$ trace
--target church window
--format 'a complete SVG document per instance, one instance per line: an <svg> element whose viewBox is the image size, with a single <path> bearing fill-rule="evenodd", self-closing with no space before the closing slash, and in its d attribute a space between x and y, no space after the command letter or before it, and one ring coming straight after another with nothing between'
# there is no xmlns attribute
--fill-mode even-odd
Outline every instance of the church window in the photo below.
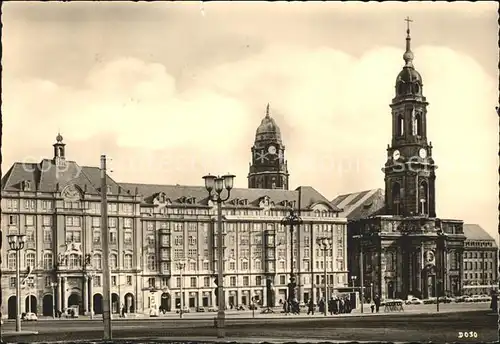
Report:
<svg viewBox="0 0 500 344"><path fill-rule="evenodd" d="M397 135L399 136L403 136L404 134L404 118L402 114L399 114L397 118Z"/></svg>
<svg viewBox="0 0 500 344"><path fill-rule="evenodd" d="M428 213L427 209L428 209L427 205L428 201L428 186L426 181L422 181L420 184L419 191L419 199L420 213L422 214L426 214Z"/></svg>
<svg viewBox="0 0 500 344"><path fill-rule="evenodd" d="M416 113L414 121L415 121L414 128L414 134L418 136L421 136L422 134L422 117L420 113Z"/></svg>
<svg viewBox="0 0 500 344"><path fill-rule="evenodd" d="M392 252L388 252L387 254L386 252L386 271L394 271L394 256Z"/></svg>
<svg viewBox="0 0 500 344"><path fill-rule="evenodd" d="M415 94L418 94L420 90L419 84L418 83L414 83L416 84L413 84L413 90Z"/></svg>
<svg viewBox="0 0 500 344"><path fill-rule="evenodd" d="M401 191L400 184L398 183L394 183L392 190L392 197L394 208L394 214L396 215L400 215L400 209L401 195Z"/></svg>

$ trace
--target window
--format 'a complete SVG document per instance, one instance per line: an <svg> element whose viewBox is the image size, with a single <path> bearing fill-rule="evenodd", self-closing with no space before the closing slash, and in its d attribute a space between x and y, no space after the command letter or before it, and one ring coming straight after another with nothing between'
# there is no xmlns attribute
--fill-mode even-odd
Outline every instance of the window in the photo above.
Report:
<svg viewBox="0 0 500 344"><path fill-rule="evenodd" d="M279 269L280 269L284 270L285 268L285 261L282 261L282 259L279 263Z"/></svg>
<svg viewBox="0 0 500 344"><path fill-rule="evenodd" d="M81 265L81 261L80 256L79 256L76 254L70 254L69 257L69 268L71 269L75 269L80 267Z"/></svg>
<svg viewBox="0 0 500 344"><path fill-rule="evenodd" d="M52 253L44 253L43 256L43 266L45 270L51 270L53 267L53 257Z"/></svg>
<svg viewBox="0 0 500 344"><path fill-rule="evenodd" d="M108 227L111 228L116 228L117 224L117 219L115 218L108 218Z"/></svg>
<svg viewBox="0 0 500 344"><path fill-rule="evenodd" d="M96 287L101 287L101 276L94 276L93 279L93 286Z"/></svg>
<svg viewBox="0 0 500 344"><path fill-rule="evenodd" d="M305 248L304 251L304 258L309 258L310 256L310 250L309 248Z"/></svg>
<svg viewBox="0 0 500 344"><path fill-rule="evenodd" d="M155 278L149 278L148 280L148 284L149 288L155 288L156 286L156 282Z"/></svg>
<svg viewBox="0 0 500 344"><path fill-rule="evenodd" d="M111 285L113 286L117 286L117 276L111 276Z"/></svg>
<svg viewBox="0 0 500 344"><path fill-rule="evenodd" d="M147 258L147 269L152 271L155 270L156 270L156 260L154 255L148 255Z"/></svg>
<svg viewBox="0 0 500 344"><path fill-rule="evenodd" d="M176 277L176 287L179 288L181 287L181 279L180 277Z"/></svg>
<svg viewBox="0 0 500 344"><path fill-rule="evenodd" d="M208 270L210 269L210 265L208 261L204 261L203 264L203 270Z"/></svg>
<svg viewBox="0 0 500 344"><path fill-rule="evenodd" d="M101 242L101 230L99 229L94 229L93 232L92 237L93 243L97 243L96 244Z"/></svg>
<svg viewBox="0 0 500 344"><path fill-rule="evenodd" d="M236 270L236 263L234 262L230 262L229 265L229 270Z"/></svg>
<svg viewBox="0 0 500 344"><path fill-rule="evenodd" d="M310 271L309 266L310 262L309 264L309 260L305 259L303 261L303 270L306 271Z"/></svg>
<svg viewBox="0 0 500 344"><path fill-rule="evenodd" d="M196 277L191 277L190 280L190 285L192 288L196 288L197 286L197 282Z"/></svg>
<svg viewBox="0 0 500 344"><path fill-rule="evenodd" d="M115 215L118 211L118 205L115 203L108 203L108 209L109 213L114 213Z"/></svg>
<svg viewBox="0 0 500 344"><path fill-rule="evenodd" d="M155 244L155 239L154 235L151 234L147 236L147 244L150 246L154 246Z"/></svg>
<svg viewBox="0 0 500 344"><path fill-rule="evenodd" d="M181 236L175 236L174 239L174 244L178 246L182 246L183 244L183 237Z"/></svg>
<svg viewBox="0 0 500 344"><path fill-rule="evenodd" d="M127 214L133 214L134 208L133 210L133 205L131 204L123 204L122 207L124 213Z"/></svg>
<svg viewBox="0 0 500 344"><path fill-rule="evenodd" d="M42 223L44 227L50 227L52 224L52 218L53 217L49 216L46 215L42 217Z"/></svg>
<svg viewBox="0 0 500 344"><path fill-rule="evenodd" d="M92 220L92 227L100 227L101 223L101 218L99 217L93 217Z"/></svg>
<svg viewBox="0 0 500 344"><path fill-rule="evenodd" d="M25 259L25 263L26 267L30 266L28 267L34 268L35 266L35 253L31 252L27 253L26 254Z"/></svg>
<svg viewBox="0 0 500 344"><path fill-rule="evenodd" d="M193 261L189 263L189 270L191 271L195 271L197 267L197 266L196 262Z"/></svg>
<svg viewBox="0 0 500 344"><path fill-rule="evenodd" d="M188 244L191 246L195 246L197 241L195 237L193 236L189 236L188 239Z"/></svg>
<svg viewBox="0 0 500 344"><path fill-rule="evenodd" d="M124 268L127 269L131 269L132 267L132 255L130 254L125 254L124 259Z"/></svg>
<svg viewBox="0 0 500 344"><path fill-rule="evenodd" d="M11 288L15 288L16 286L16 278L14 277L10 277L9 282L10 289Z"/></svg>
<svg viewBox="0 0 500 344"><path fill-rule="evenodd" d="M184 250L182 249L177 248L175 249L174 250L174 259L178 260L184 258Z"/></svg>
<svg viewBox="0 0 500 344"><path fill-rule="evenodd" d="M16 253L14 252L10 252L8 255L8 269L11 270L15 270L16 268Z"/></svg>
<svg viewBox="0 0 500 344"><path fill-rule="evenodd" d="M18 210L18 200L14 199L8 199L7 202L7 209L12 210Z"/></svg>
<svg viewBox="0 0 500 344"><path fill-rule="evenodd" d="M262 277L260 276L256 276L255 279L255 285L257 286L261 286L262 284Z"/></svg>
<svg viewBox="0 0 500 344"><path fill-rule="evenodd" d="M26 226L30 227L33 226L34 226L34 216L32 215L27 215L25 216L25 220Z"/></svg>
<svg viewBox="0 0 500 344"><path fill-rule="evenodd" d="M282 285L286 284L286 279L285 275L280 275L279 278L279 283Z"/></svg>
<svg viewBox="0 0 500 344"><path fill-rule="evenodd" d="M167 287L168 285L168 279L167 277L163 277L161 280L161 283L162 287Z"/></svg>
<svg viewBox="0 0 500 344"><path fill-rule="evenodd" d="M35 241L35 231L32 229L26 229L26 242L31 242L31 243Z"/></svg>
<svg viewBox="0 0 500 344"><path fill-rule="evenodd" d="M35 210L36 206L36 200L35 200L29 199L31 200L25 200L25 208L28 210Z"/></svg>
<svg viewBox="0 0 500 344"><path fill-rule="evenodd" d="M249 262L247 260L243 260L241 263L241 269L244 270L248 270L249 268Z"/></svg>
<svg viewBox="0 0 500 344"><path fill-rule="evenodd" d="M101 254L97 253L93 255L93 267L98 270L102 269L102 258Z"/></svg>
<svg viewBox="0 0 500 344"><path fill-rule="evenodd" d="M203 283L204 287L210 287L210 281L209 277L204 277L203 281L204 281Z"/></svg>
<svg viewBox="0 0 500 344"><path fill-rule="evenodd" d="M262 264L260 260L255 260L255 269L257 270L261 270L262 268Z"/></svg>
<svg viewBox="0 0 500 344"><path fill-rule="evenodd" d="M402 114L399 114L397 118L397 136L403 136L404 134L404 118Z"/></svg>
<svg viewBox="0 0 500 344"><path fill-rule="evenodd" d="M132 228L132 219L130 218L125 218L124 221L124 228Z"/></svg>
<svg viewBox="0 0 500 344"><path fill-rule="evenodd" d="M243 286L249 286L249 277L247 276L243 276Z"/></svg>
<svg viewBox="0 0 500 344"><path fill-rule="evenodd" d="M230 279L230 285L231 287L235 287L236 285L236 278L235 276L231 276Z"/></svg>
<svg viewBox="0 0 500 344"><path fill-rule="evenodd" d="M74 216L66 216L66 226L69 227L80 227L80 217Z"/></svg>
<svg viewBox="0 0 500 344"><path fill-rule="evenodd" d="M110 269L117 269L118 263L117 259L117 255L113 253L114 254L110 254L109 259L109 263Z"/></svg>
<svg viewBox="0 0 500 344"><path fill-rule="evenodd" d="M126 284L129 286L133 285L132 284L132 276L128 275L127 277L126 275Z"/></svg>
<svg viewBox="0 0 500 344"><path fill-rule="evenodd" d="M18 221L17 221L18 219L17 215L9 215L9 226L17 226Z"/></svg>
<svg viewBox="0 0 500 344"><path fill-rule="evenodd" d="M145 221L147 222L144 222L145 229L148 231L153 231L154 229L154 222L150 221Z"/></svg>
<svg viewBox="0 0 500 344"><path fill-rule="evenodd" d="M111 229L110 228L109 235L110 235L109 239L109 243L112 244L116 244L117 242L117 233L115 228Z"/></svg>
<svg viewBox="0 0 500 344"><path fill-rule="evenodd" d="M131 245L132 243L132 232L130 230L126 230L124 234L124 243L128 245Z"/></svg>
<svg viewBox="0 0 500 344"><path fill-rule="evenodd" d="M80 229L68 228L66 230L66 243L74 242L76 243L80 243L81 241L81 231Z"/></svg>

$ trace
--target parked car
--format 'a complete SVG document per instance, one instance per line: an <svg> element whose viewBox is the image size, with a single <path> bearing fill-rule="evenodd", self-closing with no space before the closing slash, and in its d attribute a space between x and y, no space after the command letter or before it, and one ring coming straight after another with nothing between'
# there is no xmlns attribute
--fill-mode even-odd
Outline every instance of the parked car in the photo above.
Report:
<svg viewBox="0 0 500 344"><path fill-rule="evenodd" d="M403 304L406 302L401 299L388 299L381 301L380 305L383 306L385 306L386 303L391 302L401 302L399 303Z"/></svg>
<svg viewBox="0 0 500 344"><path fill-rule="evenodd" d="M34 313L25 313L25 316L24 314L23 320L28 321L37 321L38 319L36 314Z"/></svg>
<svg viewBox="0 0 500 344"><path fill-rule="evenodd" d="M455 297L454 299L456 303L461 303L465 302L465 298L466 300L467 296L457 296L459 297Z"/></svg>
<svg viewBox="0 0 500 344"><path fill-rule="evenodd" d="M405 301L405 304L410 305L414 305L423 304L423 301L421 299L414 297L411 298Z"/></svg>
<svg viewBox="0 0 500 344"><path fill-rule="evenodd" d="M424 299L423 302L425 304L433 304L437 303L437 299L434 297L430 297L432 298Z"/></svg>
<svg viewBox="0 0 500 344"><path fill-rule="evenodd" d="M197 307L196 310L196 312L205 312L208 310L204 307Z"/></svg>
<svg viewBox="0 0 500 344"><path fill-rule="evenodd" d="M216 307L209 307L208 310L208 312L217 312L218 310L218 308Z"/></svg>

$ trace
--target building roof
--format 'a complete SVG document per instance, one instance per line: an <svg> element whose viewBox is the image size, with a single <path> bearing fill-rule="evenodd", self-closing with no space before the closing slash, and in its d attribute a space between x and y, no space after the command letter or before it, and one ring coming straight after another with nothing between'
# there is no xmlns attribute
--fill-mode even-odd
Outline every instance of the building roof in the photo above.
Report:
<svg viewBox="0 0 500 344"><path fill-rule="evenodd" d="M28 182L31 186L30 191L35 191L52 193L63 190L65 186L74 184L86 193L93 194L99 194L101 184L100 167L80 166L75 161L65 161L65 166L57 166L54 160L44 159L39 163L27 163L17 162L13 164L2 179L1 183L2 191L23 191L23 183ZM270 189L244 189L236 188L231 191L231 197L225 204L257 206L266 195L276 206L288 206L287 202L295 202L294 206L303 209L308 209L317 204L322 204L335 212L340 212L339 208L332 204L316 190L309 186L302 186L294 190ZM186 204L187 198L195 205L208 205L208 194L204 186L165 185L122 183L118 183L108 175L107 181L111 194L127 193L133 195L141 195L144 203L153 204L155 197L161 193L173 203Z"/></svg>
<svg viewBox="0 0 500 344"><path fill-rule="evenodd" d="M463 227L464 235L466 236L466 240L474 240L495 241L495 239L488 234L482 227L477 224L464 224Z"/></svg>
<svg viewBox="0 0 500 344"><path fill-rule="evenodd" d="M246 200L246 205L253 206L257 206L263 198L267 196L270 202L274 202L276 205L281 204L285 205L284 201L293 202L302 209L307 209L316 204L321 203L328 207L333 211L339 212L340 210L329 202L326 198L313 188L309 186L302 186L294 190L272 189L250 189L236 188L232 189L229 200L224 203L229 204L237 204L233 201ZM183 203L186 198L192 199L194 205L208 205L208 194L204 186L169 185L153 184L119 183L123 188L133 194L137 193L143 196L146 203L152 203L153 199L161 193L172 203Z"/></svg>
<svg viewBox="0 0 500 344"><path fill-rule="evenodd" d="M58 167L53 160L48 159L44 159L39 163L26 163L18 162L14 163L4 176L1 182L2 191L21 191L23 188L23 182L29 182L33 186L32 190L43 192L56 192L63 189L66 185L73 184L77 185L83 190L88 193L95 194L99 193L100 185L100 169L96 167L79 166L75 161L66 161L64 167ZM119 185L108 175L108 184L111 188L111 193L118 193L118 189Z"/></svg>
<svg viewBox="0 0 500 344"><path fill-rule="evenodd" d="M385 199L384 191L381 189L372 189L363 191L340 195L331 201L331 204L343 210L339 215L345 217L349 220L356 220L378 214L383 212Z"/></svg>

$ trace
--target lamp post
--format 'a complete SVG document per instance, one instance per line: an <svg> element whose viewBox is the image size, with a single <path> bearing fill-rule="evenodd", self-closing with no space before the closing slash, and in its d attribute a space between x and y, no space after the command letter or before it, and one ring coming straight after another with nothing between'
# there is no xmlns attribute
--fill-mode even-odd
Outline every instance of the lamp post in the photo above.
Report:
<svg viewBox="0 0 500 344"><path fill-rule="evenodd" d="M324 310L324 315L327 316L328 308L328 295L327 268L327 252L332 249L333 240L330 238L324 237L320 237L322 238L317 238L317 243L319 244L320 248L320 249L323 253L324 263L324 296L325 300L324 305L325 303Z"/></svg>
<svg viewBox="0 0 500 344"><path fill-rule="evenodd" d="M436 264L436 278L435 284L436 302L436 311L439 312L439 308L440 300L439 301L440 293L440 284L445 285L441 282L445 280L444 279L446 272L445 260L446 242L446 234L440 228L437 233L436 242L436 246L437 250L440 254L439 264L440 266L438 269L438 264ZM436 263L438 262L437 256L436 259Z"/></svg>
<svg viewBox="0 0 500 344"><path fill-rule="evenodd" d="M224 265L223 258L224 260L223 234L222 223L222 203L229 199L231 189L233 188L235 176L230 174L225 175L221 177L208 174L203 177L205 183L205 187L209 195L209 199L217 203L217 225L218 233L217 237L218 257L217 265L218 283L218 301L217 324L217 338L224 338L225 334L224 328L225 314L225 305L223 285L224 279L223 269ZM225 187L227 191L227 197L223 198L221 194Z"/></svg>
<svg viewBox="0 0 500 344"><path fill-rule="evenodd" d="M20 251L24 248L25 240L26 236L19 234L13 234L11 235L7 235L8 242L11 250L16 251L16 313L16 333L21 331L21 291L20 268Z"/></svg>
<svg viewBox="0 0 500 344"><path fill-rule="evenodd" d="M351 283L353 289L355 285L355 281L357 278L357 276L353 275L355 276L351 276Z"/></svg>
<svg viewBox="0 0 500 344"><path fill-rule="evenodd" d="M54 320L56 317L56 292L57 282L51 282L50 285L51 286L53 295L52 300L52 316Z"/></svg>
<svg viewBox="0 0 500 344"><path fill-rule="evenodd" d="M289 290L288 295L288 304L290 308L296 297L295 295L296 281L294 274L293 264L294 260L293 240L293 236L294 226L298 226L303 223L301 217L297 215L293 209L290 209L288 215L281 220L281 224L285 226L290 226L290 281L288 285Z"/></svg>
<svg viewBox="0 0 500 344"><path fill-rule="evenodd" d="M179 315L180 313L180 318L183 318L184 303L183 286L184 283L183 278L183 271L185 267L186 263L184 260L180 260L182 261L177 262L177 268L179 269L180 273L180 308Z"/></svg>
<svg viewBox="0 0 500 344"><path fill-rule="evenodd" d="M371 281L370 286L370 302L373 303L374 296L373 293L373 284Z"/></svg>

